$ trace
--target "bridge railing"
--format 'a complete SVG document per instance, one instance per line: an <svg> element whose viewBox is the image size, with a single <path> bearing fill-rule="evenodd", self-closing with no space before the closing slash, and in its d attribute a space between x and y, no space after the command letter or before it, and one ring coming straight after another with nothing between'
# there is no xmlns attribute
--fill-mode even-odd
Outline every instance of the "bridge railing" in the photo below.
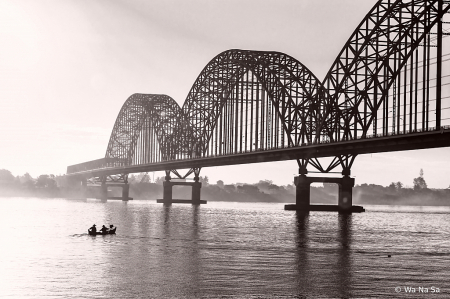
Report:
<svg viewBox="0 0 450 299"><path fill-rule="evenodd" d="M98 159L78 164L72 165L67 167L67 174L75 173L92 170L99 169L118 167L122 167L128 165L126 159L112 158L100 158L102 159Z"/></svg>

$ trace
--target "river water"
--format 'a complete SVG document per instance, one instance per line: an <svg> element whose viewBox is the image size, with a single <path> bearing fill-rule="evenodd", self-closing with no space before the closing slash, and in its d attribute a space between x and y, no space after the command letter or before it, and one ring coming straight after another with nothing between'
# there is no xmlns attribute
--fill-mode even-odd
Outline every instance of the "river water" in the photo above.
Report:
<svg viewBox="0 0 450 299"><path fill-rule="evenodd" d="M450 298L450 208L382 206L366 206L367 213L344 215L328 212L312 212L307 216L283 210L283 204L210 202L203 206L177 205L165 207L152 201L108 201L23 198L0 198L0 241L0 298L333 298L421 298L425 297ZM116 235L91 237L86 230L94 223L98 226L113 224L118 227Z"/></svg>

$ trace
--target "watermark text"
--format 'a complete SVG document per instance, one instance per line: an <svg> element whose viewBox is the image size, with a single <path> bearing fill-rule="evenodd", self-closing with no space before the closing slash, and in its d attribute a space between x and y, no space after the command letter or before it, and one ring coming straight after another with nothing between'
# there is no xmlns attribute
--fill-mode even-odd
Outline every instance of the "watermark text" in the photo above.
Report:
<svg viewBox="0 0 450 299"><path fill-rule="evenodd" d="M403 292L408 293L439 293L441 292L440 288L434 286L426 287L420 286L416 287L404 286L402 287L398 286L396 287L395 288L395 292L399 293Z"/></svg>

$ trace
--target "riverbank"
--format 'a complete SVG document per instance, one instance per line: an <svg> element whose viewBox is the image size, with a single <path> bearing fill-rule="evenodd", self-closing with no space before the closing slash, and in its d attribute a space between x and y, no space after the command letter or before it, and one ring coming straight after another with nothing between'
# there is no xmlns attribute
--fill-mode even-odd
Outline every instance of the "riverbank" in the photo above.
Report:
<svg viewBox="0 0 450 299"><path fill-rule="evenodd" d="M407 205L450 206L450 189L432 189L424 188L420 189L388 187L370 184L363 184L353 187L353 203L362 205L366 204L385 205ZM250 202L260 202L291 203L295 201L295 188L293 184L282 186L276 185L269 181L261 181L255 184L247 184L241 183L225 185L219 181L217 185L203 182L201 192L201 199L209 201ZM44 186L38 186L30 184L0 184L0 197L29 197L52 198L60 197L71 198L79 198L81 194L77 189L51 184ZM162 197L163 188L161 183L137 182L130 182L130 197L135 199L154 200ZM338 193L338 185L326 184L322 186L311 186L311 204L336 204ZM173 190L173 197L180 199L189 199L191 195L191 188L187 187L175 186ZM87 197L98 197L98 187L89 187ZM121 189L112 187L109 196L121 196Z"/></svg>

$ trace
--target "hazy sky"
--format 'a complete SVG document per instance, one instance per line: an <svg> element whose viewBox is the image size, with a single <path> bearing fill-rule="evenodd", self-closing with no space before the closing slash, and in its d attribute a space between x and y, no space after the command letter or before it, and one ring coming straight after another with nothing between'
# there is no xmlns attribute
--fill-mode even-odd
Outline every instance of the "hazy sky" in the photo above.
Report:
<svg viewBox="0 0 450 299"><path fill-rule="evenodd" d="M188 0L0 0L0 168L8 169L15 175L64 174L68 165L104 157L109 137L118 113L125 100L133 93L167 94L182 105L194 81L205 65L220 52L233 48L283 52L296 58L322 79L348 38L376 1L372 0ZM424 168L425 178L430 187L446 188L450 185L449 148L357 156L352 172L357 184L372 183L386 185L393 181L400 181L411 186L413 178L418 176L420 168ZM225 183L242 182L255 182L261 179L270 179L279 184L290 184L297 169L296 161L203 169L201 175L207 175L214 182L221 178Z"/></svg>

